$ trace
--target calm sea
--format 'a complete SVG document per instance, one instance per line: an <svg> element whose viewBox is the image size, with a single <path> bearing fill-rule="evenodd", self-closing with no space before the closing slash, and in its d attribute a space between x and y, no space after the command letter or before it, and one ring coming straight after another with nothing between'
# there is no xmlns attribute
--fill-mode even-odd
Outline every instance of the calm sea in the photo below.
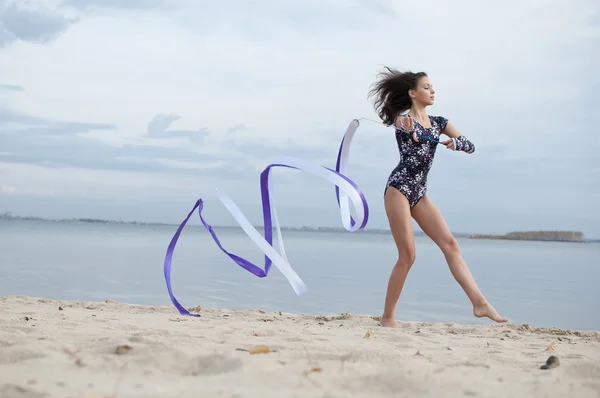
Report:
<svg viewBox="0 0 600 398"><path fill-rule="evenodd" d="M286 280L274 266L267 278L258 278L238 266L219 250L206 230L195 225L184 229L175 251L172 278L175 295L184 306L264 309L323 315L343 313L380 315L389 273L395 261L396 251L391 236L353 233L297 232L284 231L284 242L291 264L308 286L308 293L297 297ZM107 299L136 304L171 305L163 275L163 263L166 250L176 226L150 226L10 220L0 220L0 295L27 295L64 300L101 301ZM541 327L558 327L582 330L600 330L597 308L600 303L600 244L592 244L473 240L459 239L464 256L482 291L497 309L514 322ZM409 276L396 313L399 320L457 322L475 324L490 323L473 317L469 301L452 277L439 249L427 237L417 237L417 260ZM263 255L241 229L216 228L224 248L263 266Z"/></svg>

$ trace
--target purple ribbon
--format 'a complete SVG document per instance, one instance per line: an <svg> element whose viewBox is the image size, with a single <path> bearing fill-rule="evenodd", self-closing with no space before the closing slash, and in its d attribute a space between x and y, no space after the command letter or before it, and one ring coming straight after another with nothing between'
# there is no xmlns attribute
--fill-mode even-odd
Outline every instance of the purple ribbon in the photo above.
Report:
<svg viewBox="0 0 600 398"><path fill-rule="evenodd" d="M192 209L176 231L168 246L164 262L164 273L167 289L171 300L173 304L178 310L181 315L200 317L200 314L193 314L183 307L175 297L172 289L171 276L172 258L176 244L183 229L196 209L198 209L199 218L206 229L209 231L218 247L237 264L251 273L260 278L266 277L271 269L272 263L271 259L265 254L265 260L264 269L237 255L229 252L222 245L213 229L202 216L203 204L203 199L198 199ZM273 241L272 234L271 202L268 188L270 171L271 167L283 167L302 170L298 168L290 165L279 163L274 163L267 166L260 175L261 194L262 202L264 233L264 239L272 246ZM365 196L354 182L340 172L341 157L344 140L342 140L338 154L335 170L321 166L329 170L348 182L358 193L362 201L365 216L360 228L364 228L368 221L368 205ZM340 204L339 187L336 184L335 188L338 207ZM351 218L351 224L355 226L355 221Z"/></svg>

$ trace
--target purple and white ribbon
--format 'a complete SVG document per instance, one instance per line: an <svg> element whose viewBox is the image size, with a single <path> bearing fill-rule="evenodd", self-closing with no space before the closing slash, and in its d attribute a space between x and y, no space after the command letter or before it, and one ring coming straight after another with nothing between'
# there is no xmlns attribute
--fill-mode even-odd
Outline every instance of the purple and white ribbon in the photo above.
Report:
<svg viewBox="0 0 600 398"><path fill-rule="evenodd" d="M356 184L345 175L352 140L360 122L354 119L349 125L343 138L338 154L335 170L322 166L316 165L302 159L291 157L280 157L266 167L261 174L260 179L264 227L264 237L256 230L229 196L222 191L216 190L216 194L223 204L250 238L265 253L265 263L263 269L245 259L226 250L222 245L213 229L205 220L202 215L203 201L199 199L177 230L168 246L164 263L164 274L168 292L172 302L181 315L200 316L191 313L182 306L174 296L171 284L171 262L176 243L183 229L193 213L197 208L201 222L210 233L218 247L236 263L259 278L267 277L273 263L287 279L298 296L308 291L306 285L293 269L286 256L279 222L269 180L270 172L273 167L285 167L305 171L335 184L336 198L340 208L342 223L345 229L352 232L364 228L368 221L368 205L365 197ZM277 233L279 253L273 246L273 238L272 234L273 222ZM356 221L350 214L350 200L356 212Z"/></svg>

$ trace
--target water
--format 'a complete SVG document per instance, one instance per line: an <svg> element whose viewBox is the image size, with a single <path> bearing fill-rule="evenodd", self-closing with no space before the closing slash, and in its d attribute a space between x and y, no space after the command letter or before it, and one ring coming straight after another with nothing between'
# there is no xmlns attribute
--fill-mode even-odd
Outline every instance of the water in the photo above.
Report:
<svg viewBox="0 0 600 398"><path fill-rule="evenodd" d="M294 268L308 286L309 292L299 298L274 266L267 278L258 278L238 266L219 250L206 230L198 227L186 227L174 252L172 281L175 295L185 307L256 308L319 315L343 313L380 315L389 274L397 253L391 236L353 233L295 232L283 231L286 252ZM102 301L108 298L120 302L158 305L171 304L164 281L163 264L166 248L177 227L45 222L41 221L0 220L0 295L27 295L63 300ZM463 254L482 291L499 311L516 323L527 323L539 327L558 327L582 330L600 330L600 318L594 308L600 304L600 244L590 244L459 239ZM427 237L416 237L417 259L408 277L397 311L398 320L456 322L472 324L490 323L473 317L469 301L452 277L440 251ZM262 266L263 256L241 229L220 229L215 230L225 248Z"/></svg>

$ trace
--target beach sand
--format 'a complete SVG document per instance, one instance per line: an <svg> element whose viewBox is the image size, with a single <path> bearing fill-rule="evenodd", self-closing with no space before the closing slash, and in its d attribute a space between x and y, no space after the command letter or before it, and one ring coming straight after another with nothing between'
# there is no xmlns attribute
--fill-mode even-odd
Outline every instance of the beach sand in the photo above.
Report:
<svg viewBox="0 0 600 398"><path fill-rule="evenodd" d="M201 314L200 318L180 316L172 306L145 306L106 302L54 301L40 298L8 296L0 298L0 397L36 398L41 397L162 397L332 397L584 397L600 397L600 333L533 328L527 325L504 325L476 326L447 323L402 322L402 328L394 330L380 327L377 318L345 314L335 317L320 317L254 310L194 309ZM539 369L552 354L559 359L559 367Z"/></svg>

